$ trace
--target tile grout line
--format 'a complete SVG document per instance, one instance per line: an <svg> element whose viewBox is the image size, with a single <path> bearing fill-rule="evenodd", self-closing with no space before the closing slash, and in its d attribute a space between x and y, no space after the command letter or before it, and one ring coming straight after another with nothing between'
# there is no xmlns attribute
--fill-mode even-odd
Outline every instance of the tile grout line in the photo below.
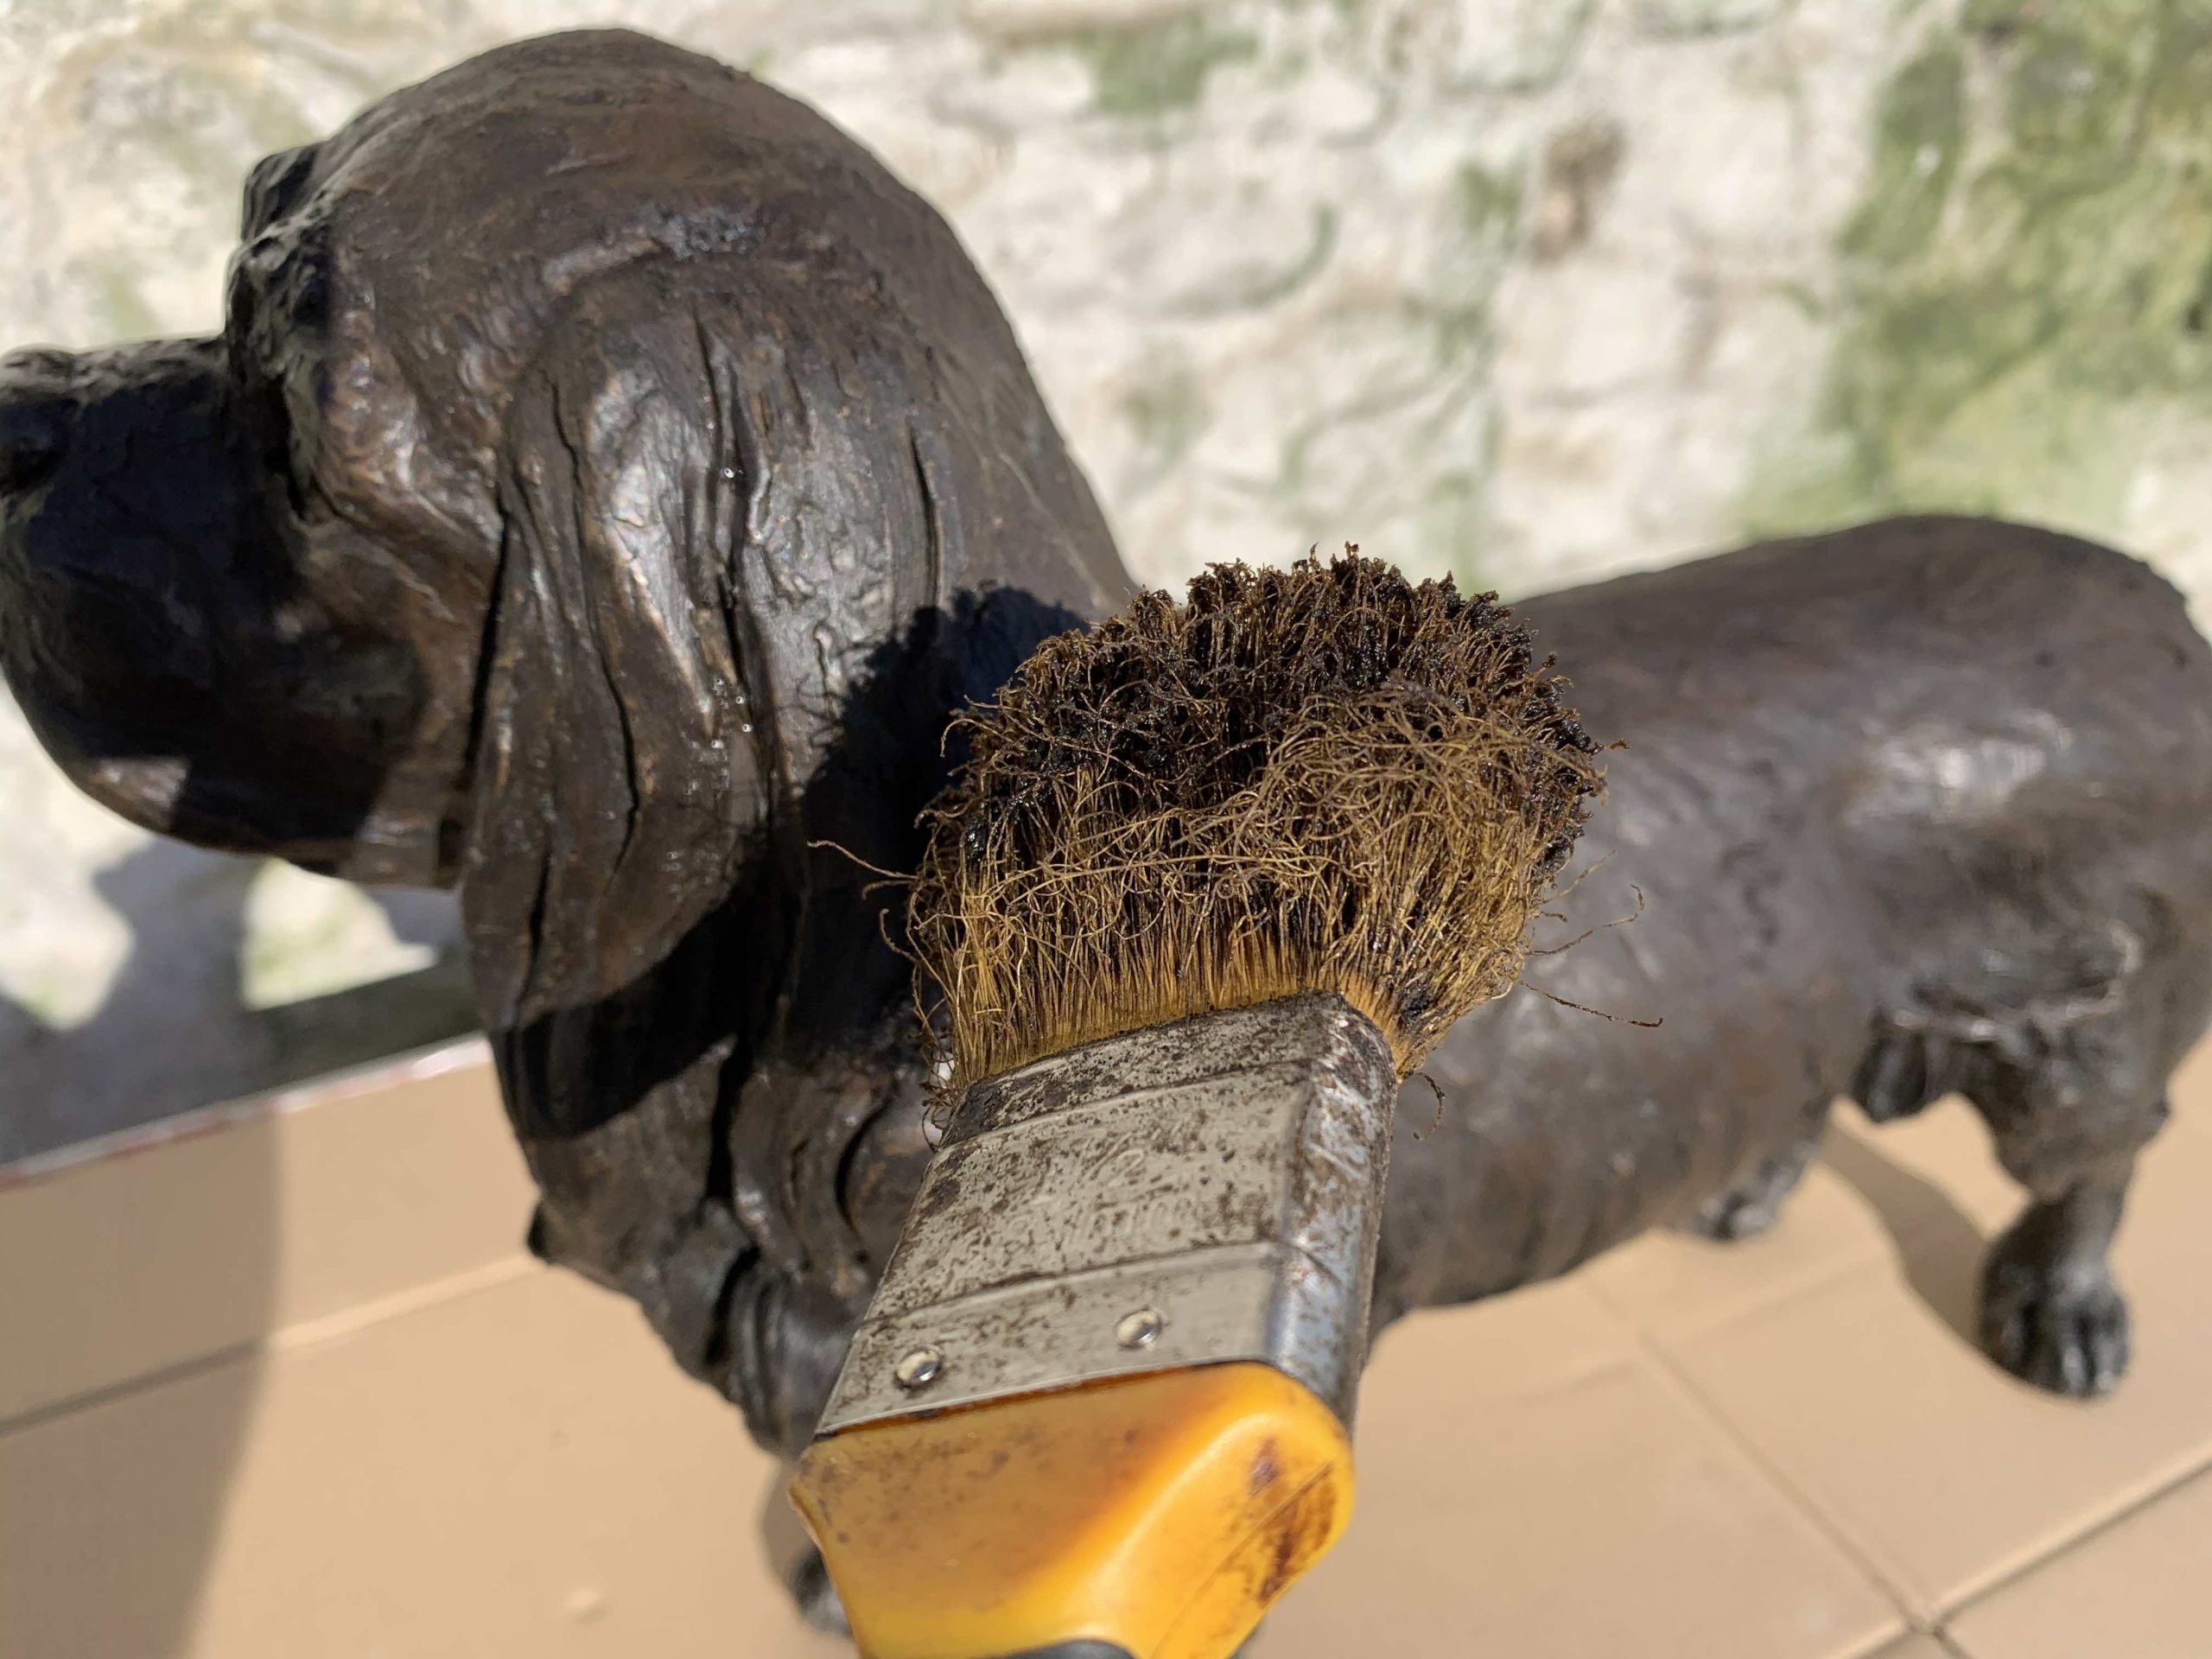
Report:
<svg viewBox="0 0 2212 1659"><path fill-rule="evenodd" d="M203 1352L121 1380L102 1384L82 1392L33 1406L0 1421L0 1443L17 1433L30 1431L74 1414L192 1378L264 1351L264 1338L256 1338Z"/></svg>
<svg viewBox="0 0 2212 1659"><path fill-rule="evenodd" d="M2212 1478L2212 1443L2209 1443L2182 1466L2128 1497L2115 1509L2036 1549L2020 1560L1942 1605L1939 1618L1944 1624L2141 1514L2198 1478Z"/></svg>
<svg viewBox="0 0 2212 1659"><path fill-rule="evenodd" d="M1889 1599L1911 1630L1936 1641L1953 1659L1970 1659L1948 1628L1955 1618L2134 1517L2199 1478L2212 1478L2212 1453L2191 1464L2081 1531L2062 1538L1957 1601L1939 1603L1930 1620L1916 1613L1886 1573L1816 1505L1807 1492L1751 1440L1649 1332L1637 1330L1638 1342L1658 1366L1792 1503Z"/></svg>
<svg viewBox="0 0 2212 1659"><path fill-rule="evenodd" d="M1805 1491L1742 1431L1649 1332L1637 1332L1642 1348L1661 1370L1743 1456L1746 1457L1777 1491L1842 1554L1890 1604L1909 1630L1932 1635L1890 1576L1820 1508Z"/></svg>
<svg viewBox="0 0 2212 1659"><path fill-rule="evenodd" d="M346 1104L388 1088L415 1084L481 1066L487 1072L492 1065L482 1033L477 1033L371 1059L321 1076L181 1110L0 1162L0 1192L32 1185L116 1160L327 1106Z"/></svg>
<svg viewBox="0 0 2212 1659"><path fill-rule="evenodd" d="M1948 1630L1941 1624L1931 1626L1924 1624L1907 1615L1907 1629L1903 1634L1885 1637L1874 1647L1853 1656L1850 1659L1885 1659L1903 1642L1916 1638L1932 1644L1939 1650L1943 1659L1974 1659L1959 1646Z"/></svg>
<svg viewBox="0 0 2212 1659"><path fill-rule="evenodd" d="M1629 1309L1617 1307L1592 1285L1592 1293L1605 1302L1607 1311L1640 1338L1650 1343L1694 1338L1823 1290L1849 1274L1883 1260L1883 1247L1871 1241L1862 1250L1802 1268L1764 1287L1700 1313L1666 1321L1664 1330L1644 1325Z"/></svg>
<svg viewBox="0 0 2212 1659"><path fill-rule="evenodd" d="M2158 1483L2111 1513L2005 1572L1943 1609L1940 1619L1945 1624L2115 1529L2201 1478L2212 1478L2212 1452Z"/></svg>
<svg viewBox="0 0 2212 1659"><path fill-rule="evenodd" d="M0 1440L85 1411L188 1380L241 1359L308 1349L366 1328L511 1282L543 1268L535 1258L519 1254L313 1319L297 1321L255 1336L29 1408L0 1421Z"/></svg>
<svg viewBox="0 0 2212 1659"><path fill-rule="evenodd" d="M537 1258L519 1249L459 1273L416 1284L311 1319L291 1322L264 1334L259 1344L273 1353L311 1347L375 1325L549 1269Z"/></svg>

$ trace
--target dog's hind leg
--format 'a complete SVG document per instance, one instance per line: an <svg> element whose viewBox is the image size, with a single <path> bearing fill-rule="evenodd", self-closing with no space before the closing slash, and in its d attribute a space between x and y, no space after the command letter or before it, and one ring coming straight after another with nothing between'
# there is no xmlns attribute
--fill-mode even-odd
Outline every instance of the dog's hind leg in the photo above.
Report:
<svg viewBox="0 0 2212 1659"><path fill-rule="evenodd" d="M1783 1205L1818 1154L1828 1107L1823 1103L1812 1132L1763 1160L1750 1172L1704 1202L1685 1224L1687 1231L1716 1241L1735 1241L1754 1237L1769 1230L1778 1220Z"/></svg>
<svg viewBox="0 0 2212 1659"><path fill-rule="evenodd" d="M1883 1122L1910 1116L1947 1091L1965 1094L1988 1124L2000 1164L2030 1194L2026 1210L1990 1247L1982 1271L1977 1338L1986 1353L2012 1375L2050 1391L2082 1398L2109 1393L2126 1370L2131 1352L2130 1313L2107 1261L2139 1153L2168 1116L2164 1085L2186 1039L2177 1008L2197 999L2195 987L2173 980L2174 966L2146 973L2128 935L2109 964L2090 960L2061 990L2017 1001L1994 996L1974 1004L1958 998L1883 1016L1853 1090L1873 1120Z"/></svg>

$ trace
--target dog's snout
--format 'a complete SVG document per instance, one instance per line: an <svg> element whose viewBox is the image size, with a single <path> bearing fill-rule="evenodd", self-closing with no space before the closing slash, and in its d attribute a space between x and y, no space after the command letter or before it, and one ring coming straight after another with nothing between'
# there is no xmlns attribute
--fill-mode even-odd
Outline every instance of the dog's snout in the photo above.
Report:
<svg viewBox="0 0 2212 1659"><path fill-rule="evenodd" d="M68 354L43 349L15 353L0 362L0 489L22 488L35 483L50 473L65 451L76 404L70 388L73 377L73 360Z"/></svg>

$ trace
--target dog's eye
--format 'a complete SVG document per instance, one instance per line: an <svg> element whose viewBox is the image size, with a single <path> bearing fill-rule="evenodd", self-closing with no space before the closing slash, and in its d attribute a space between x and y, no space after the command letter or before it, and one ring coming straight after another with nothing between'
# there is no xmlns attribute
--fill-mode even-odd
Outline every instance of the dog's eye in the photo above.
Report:
<svg viewBox="0 0 2212 1659"><path fill-rule="evenodd" d="M0 488L20 489L33 486L51 473L67 448L69 410L64 400L47 394L11 397L0 396Z"/></svg>

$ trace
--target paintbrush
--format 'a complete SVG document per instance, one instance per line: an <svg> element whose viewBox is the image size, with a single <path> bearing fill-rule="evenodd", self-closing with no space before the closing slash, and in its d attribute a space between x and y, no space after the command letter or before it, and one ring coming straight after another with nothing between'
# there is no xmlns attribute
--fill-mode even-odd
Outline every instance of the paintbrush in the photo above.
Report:
<svg viewBox="0 0 2212 1659"><path fill-rule="evenodd" d="M1348 553L1278 570L1215 566L1179 602L1154 593L1097 629L1046 640L995 702L958 721L969 753L924 818L928 843L908 903L920 985L936 993L944 1084L932 1111L935 1157L792 1488L865 1653L877 1659L998 1659L1001 1656L1221 1659L1344 1527L1351 1499L1350 1444L1397 1086L1465 1012L1516 982L1535 916L1595 798L1593 748L1508 610Z"/></svg>

